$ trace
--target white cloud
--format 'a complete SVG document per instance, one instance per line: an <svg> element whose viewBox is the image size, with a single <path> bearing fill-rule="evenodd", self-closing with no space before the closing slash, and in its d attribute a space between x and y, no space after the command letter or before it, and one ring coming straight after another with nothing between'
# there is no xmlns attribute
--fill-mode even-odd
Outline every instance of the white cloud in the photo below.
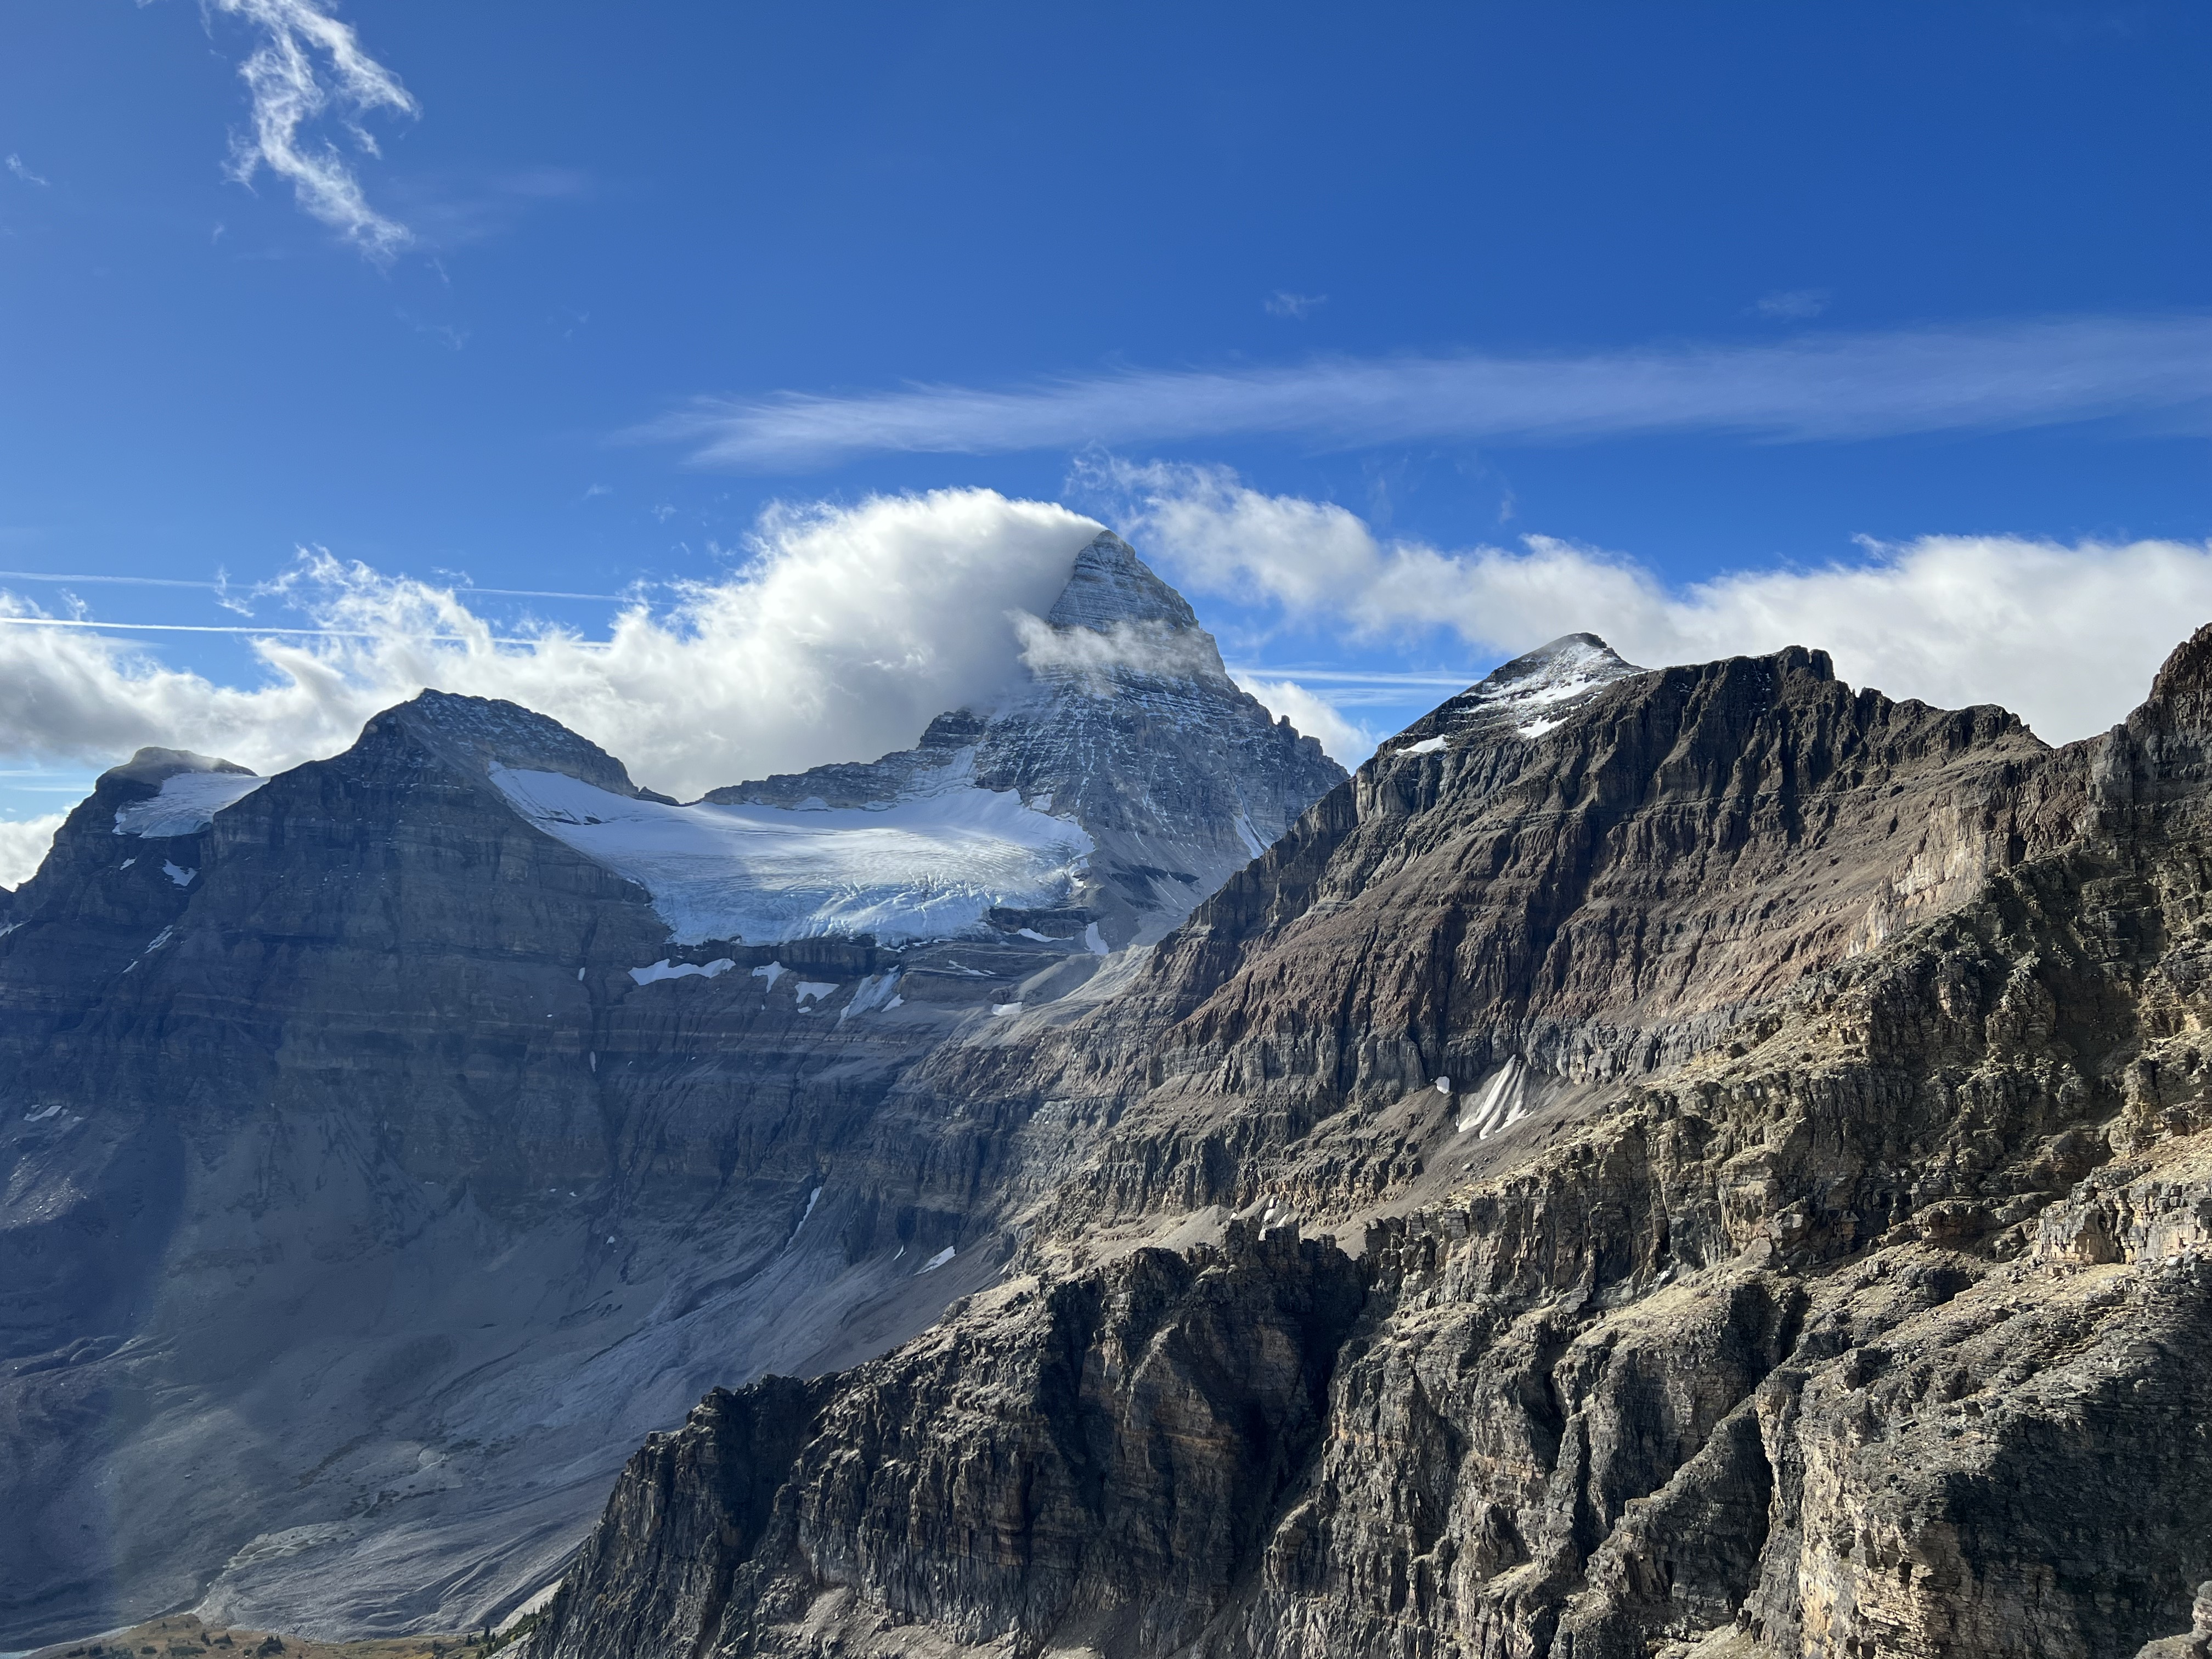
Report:
<svg viewBox="0 0 2212 1659"><path fill-rule="evenodd" d="M1285 290L1278 290L1267 296L1262 307L1268 314L1281 318L1302 320L1326 302L1329 296L1323 295L1307 295Z"/></svg>
<svg viewBox="0 0 2212 1659"><path fill-rule="evenodd" d="M326 113L335 111L358 150L374 158L380 152L362 120L378 110L417 115L417 105L396 76L361 50L353 29L326 12L319 0L210 0L216 10L240 18L262 33L262 41L240 67L252 101L252 131L234 140L231 176L246 185L262 166L291 182L302 210L337 231L373 258L386 259L414 240L408 227L372 209L343 153L326 139L310 138L304 131Z"/></svg>
<svg viewBox="0 0 2212 1659"><path fill-rule="evenodd" d="M1815 336L1774 344L1644 349L1581 356L1415 357L1328 360L1286 368L1206 372L1133 371L999 391L938 386L846 398L788 393L757 399L702 399L635 434L689 444L698 463L746 470L814 465L868 452L991 453L1256 434L1292 435L1339 447L1435 439L1566 442L1635 434L1713 432L1790 441L2014 428L2131 414L2152 414L2203 430L2212 405L2212 317L2063 319L1996 327Z"/></svg>
<svg viewBox="0 0 2212 1659"><path fill-rule="evenodd" d="M54 833L64 821L65 814L52 814L24 820L0 820L0 888L15 889L35 872L51 845Z"/></svg>
<svg viewBox="0 0 2212 1659"><path fill-rule="evenodd" d="M307 554L280 592L329 635L255 639L267 683L240 689L169 667L137 644L76 629L0 625L0 753L105 764L149 743L220 755L265 771L343 750L368 716L428 687L512 700L557 718L624 760L640 782L688 799L715 786L833 760L868 758L911 744L934 714L993 695L1016 670L1021 647L1008 612L1047 611L1097 524L1063 507L973 489L875 498L848 508L781 507L763 518L747 564L724 580L689 584L661 613L635 604L616 615L607 641L592 642L552 629L505 643L456 592ZM0 615L30 615L21 601L0 594Z"/></svg>
<svg viewBox="0 0 2212 1659"><path fill-rule="evenodd" d="M1598 633L1629 659L1651 666L1771 651L1793 642L1827 649L1845 680L1948 707L1997 702L2020 714L2049 742L2068 741L2110 726L2141 701L2160 660L2212 612L2212 544L2157 540L2068 544L2006 536L1927 536L1896 546L1866 545L1856 562L1738 573L1673 587L1628 557L1542 537L1455 550L1382 538L1343 507L1254 491L1223 469L1105 463L1090 468L1086 483L1121 502L1127 530L1186 591L1273 605L1289 617L1371 640L1449 633L1486 652L1510 655L1572 630Z"/></svg>
<svg viewBox="0 0 2212 1659"><path fill-rule="evenodd" d="M1330 757L1348 768L1356 767L1375 750L1380 735L1348 719L1334 703L1292 679L1261 678L1238 672L1236 682L1277 716L1288 719L1297 731L1317 740Z"/></svg>
<svg viewBox="0 0 2212 1659"><path fill-rule="evenodd" d="M11 152L5 157L5 165L9 172L22 181L40 187L48 187L50 181L34 172L22 161L19 155Z"/></svg>
<svg viewBox="0 0 2212 1659"><path fill-rule="evenodd" d="M1218 653L1211 639L1157 620L1138 623L1117 623L1103 632L1085 628L1056 629L1030 612L1017 611L1011 617L1024 665L1042 673L1061 672L1085 680L1095 696L1112 695L1114 670L1125 670L1161 678L1185 678L1224 672Z"/></svg>

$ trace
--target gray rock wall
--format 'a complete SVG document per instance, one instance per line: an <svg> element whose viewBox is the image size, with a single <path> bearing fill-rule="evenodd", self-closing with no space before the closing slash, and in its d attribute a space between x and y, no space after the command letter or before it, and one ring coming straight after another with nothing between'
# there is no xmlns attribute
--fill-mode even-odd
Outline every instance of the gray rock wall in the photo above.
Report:
<svg viewBox="0 0 2212 1659"><path fill-rule="evenodd" d="M2122 1658L2190 1627L2194 1589L2212 1572L2212 1139L2205 841L2212 629L2179 650L2127 727L2053 753L1996 710L1948 714L1845 691L1807 653L1620 680L1550 732L1382 757L1170 939L1118 1002L983 1051L940 1050L900 1091L990 1101L1018 1146L1021 1115L1092 1138L1025 1218L1020 1273L908 1347L833 1380L778 1481L775 1523L719 1552L732 1588L712 1617L679 1615L653 1642L702 1654L1089 1650L1109 1656L1887 1656ZM1191 1281L1259 1272L1282 1291L1356 1275L1358 1310L1328 1356L1240 1319L1237 1346L1292 1353L1325 1382L1310 1431L1252 1403L1249 1366L1168 1362L1171 1394L1102 1413L1056 1376L1132 1379L1176 1347L1067 1316L1176 1261ZM609 1513L535 1642L532 1659L626 1654L618 1613L656 1582ZM1224 1208L1334 1229L1368 1218L1358 1256L1273 1231L1261 1261L1243 1229L1169 1257L1142 1240L1217 1227ZM1527 1117L1480 1136L1432 1073L1478 1083L1509 1054L1535 1079ZM1145 1478L1095 1487L1080 1548L1062 1544L1041 1447ZM1223 1474L1285 1451L1287 1477L1257 1496Z"/></svg>

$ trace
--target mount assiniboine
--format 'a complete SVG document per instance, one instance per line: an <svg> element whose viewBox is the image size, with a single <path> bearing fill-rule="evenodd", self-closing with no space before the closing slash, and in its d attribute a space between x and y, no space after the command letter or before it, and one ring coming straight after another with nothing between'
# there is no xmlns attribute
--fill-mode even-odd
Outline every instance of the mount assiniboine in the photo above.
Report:
<svg viewBox="0 0 2212 1659"><path fill-rule="evenodd" d="M496 1616L558 1571L632 1446L716 1383L844 1365L896 1344L1001 1271L1009 1205L954 1126L917 1121L901 1080L939 1044L992 1046L1120 982L1133 960L1345 775L1232 684L1188 606L1112 536L1076 550L1066 592L1025 641L1027 669L993 706L947 712L909 752L726 788L686 806L637 789L620 763L553 721L513 705L428 692L371 720L348 752L268 779L192 755L150 750L100 778L35 878L0 904L0 1650L188 1604L290 1631L462 1627Z"/></svg>
<svg viewBox="0 0 2212 1659"><path fill-rule="evenodd" d="M2031 1659L2201 1653L2211 1634L2212 1239L2212 627L2180 647L2124 726L2054 750L1999 708L1943 710L1844 685L1815 649L1644 671L1580 634L1517 658L1394 738L1350 780L1233 688L1189 611L1111 537L1087 548L1003 699L939 718L912 751L667 802L578 737L520 708L430 694L374 720L348 754L270 779L153 751L106 776L0 920L8 1530L0 1539L0 1640L32 1641L165 1607L309 1634L459 1628L532 1605L524 1659L1091 1654L1101 1659Z"/></svg>

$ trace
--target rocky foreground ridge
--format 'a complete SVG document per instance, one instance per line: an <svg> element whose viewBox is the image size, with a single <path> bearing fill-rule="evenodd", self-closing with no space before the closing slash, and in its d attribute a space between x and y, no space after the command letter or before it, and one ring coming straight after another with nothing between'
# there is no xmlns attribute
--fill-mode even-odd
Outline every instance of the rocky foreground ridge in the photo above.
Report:
<svg viewBox="0 0 2212 1659"><path fill-rule="evenodd" d="M2201 1649L2212 1539L2212 628L2179 648L2124 726L2053 751L1999 708L1943 711L1843 686L1817 651L1641 673L1581 636L1510 665L1399 737L1162 942L1111 998L1020 1012L988 1043L941 1048L906 1075L888 1110L932 1152L1001 1194L1016 1245L1006 1268L908 1346L848 1370L717 1391L633 1457L532 1639L532 1659L786 1655L1617 1656L2118 1659Z"/></svg>
<svg viewBox="0 0 2212 1659"><path fill-rule="evenodd" d="M632 1447L717 1382L848 1366L927 1327L947 1301L998 1278L1008 1239L972 1168L918 1154L897 1095L902 1078L939 1046L999 1042L1014 1012L1086 1001L1126 977L1140 952L1344 775L1235 686L1188 607L1114 537L1070 550L1067 592L1030 631L1028 666L994 702L946 714L911 752L717 792L734 804L682 805L636 787L620 762L551 720L512 705L431 692L373 719L348 752L266 779L210 758L155 750L107 774L64 827L44 867L0 911L0 1651L198 1604L210 1620L326 1637L477 1628L556 1576ZM883 928L854 927L837 908L860 885Z"/></svg>

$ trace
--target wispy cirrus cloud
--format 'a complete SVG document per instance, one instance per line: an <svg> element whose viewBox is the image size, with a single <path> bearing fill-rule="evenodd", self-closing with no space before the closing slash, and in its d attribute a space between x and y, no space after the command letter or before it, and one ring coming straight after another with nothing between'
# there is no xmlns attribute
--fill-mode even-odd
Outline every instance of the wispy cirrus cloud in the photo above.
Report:
<svg viewBox="0 0 2212 1659"><path fill-rule="evenodd" d="M1774 344L1680 346L1581 354L1322 360L1279 368L1121 372L998 390L938 385L843 397L789 392L758 398L701 398L630 435L688 445L699 465L759 471L817 466L870 453L992 453L1260 435L1293 436L1325 449L1442 439L1559 443L1638 434L1709 432L1776 441L1844 441L1903 434L2001 430L2130 415L2154 415L2212 426L2212 316L2053 319L2005 325L1814 336Z"/></svg>
<svg viewBox="0 0 2212 1659"><path fill-rule="evenodd" d="M509 234L530 215L550 206L588 197L594 187L590 175L573 167L540 166L489 171L439 171L395 182L392 191L416 244L443 251L490 240Z"/></svg>
<svg viewBox="0 0 2212 1659"><path fill-rule="evenodd" d="M34 172L22 161L19 154L10 153L5 157L5 166L9 173L22 181L42 188L50 186L50 180Z"/></svg>
<svg viewBox="0 0 2212 1659"><path fill-rule="evenodd" d="M327 115L335 115L359 152L374 158L381 153L363 120L379 111L414 117L420 108L396 76L362 51L353 29L326 11L319 0L208 0L215 11L238 18L259 32L263 39L239 68L251 98L251 131L234 137L230 174L238 182L248 185L263 167L291 183L301 207L376 260L387 259L415 240L410 228L370 206L345 155L330 140L312 136L312 127Z"/></svg>

